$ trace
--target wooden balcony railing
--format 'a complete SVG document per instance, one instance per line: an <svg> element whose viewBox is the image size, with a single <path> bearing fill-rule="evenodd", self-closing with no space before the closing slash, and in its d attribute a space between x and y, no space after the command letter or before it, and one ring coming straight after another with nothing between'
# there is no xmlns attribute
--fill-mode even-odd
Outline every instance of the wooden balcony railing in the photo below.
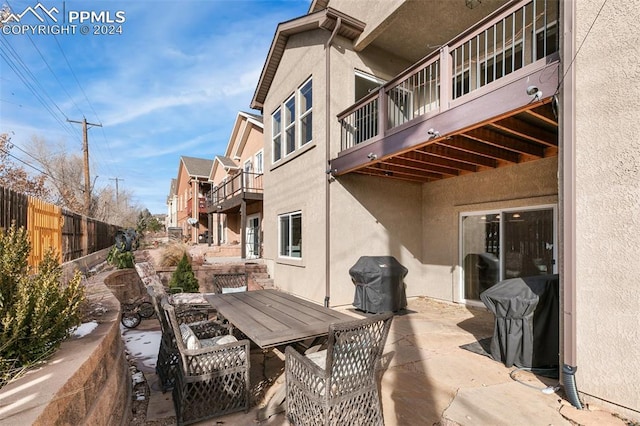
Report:
<svg viewBox="0 0 640 426"><path fill-rule="evenodd" d="M198 213L200 214L204 214L206 213L207 201L205 197L203 197L198 199ZM187 206L186 211L187 216L191 217L193 212L193 200L189 198Z"/></svg>
<svg viewBox="0 0 640 426"><path fill-rule="evenodd" d="M235 197L245 197L246 193L251 193L255 194L259 193L263 193L263 174L241 171L241 172L233 176L229 179L213 187L207 198L208 206L213 206Z"/></svg>
<svg viewBox="0 0 640 426"><path fill-rule="evenodd" d="M341 126L341 150L345 150L364 142L382 137L390 130L414 119L443 112L458 101L489 84L497 82L510 74L558 51L558 0L522 0L492 15L390 81L337 116Z"/></svg>

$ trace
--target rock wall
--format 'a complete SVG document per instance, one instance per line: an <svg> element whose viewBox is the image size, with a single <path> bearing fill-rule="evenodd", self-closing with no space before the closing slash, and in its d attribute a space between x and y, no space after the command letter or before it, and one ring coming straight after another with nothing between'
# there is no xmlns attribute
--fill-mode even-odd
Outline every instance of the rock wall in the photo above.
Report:
<svg viewBox="0 0 640 426"><path fill-rule="evenodd" d="M80 337L71 337L64 341L59 350L40 368L29 371L21 378L4 387L0 397L0 424L67 425L89 424L100 426L127 424L129 419L131 383L119 326L120 304L104 283L113 272L103 272L87 279L87 299L101 308L95 321L96 327L90 333Z"/></svg>

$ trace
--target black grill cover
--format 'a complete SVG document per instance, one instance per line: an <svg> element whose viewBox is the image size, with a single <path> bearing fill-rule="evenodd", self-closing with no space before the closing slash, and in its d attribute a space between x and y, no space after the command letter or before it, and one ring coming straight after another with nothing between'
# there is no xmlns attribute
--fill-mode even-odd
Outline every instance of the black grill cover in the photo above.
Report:
<svg viewBox="0 0 640 426"><path fill-rule="evenodd" d="M404 278L409 271L392 256L363 256L350 268L349 273L355 286L355 294L353 306L365 312L379 313L389 311L395 311L405 308L407 304L405 291Z"/></svg>
<svg viewBox="0 0 640 426"><path fill-rule="evenodd" d="M503 280L480 294L481 301L495 314L495 325L491 345L491 355L493 359L503 362L508 367L514 366L528 368L554 367L559 365L559 275L539 275L535 276Z"/></svg>

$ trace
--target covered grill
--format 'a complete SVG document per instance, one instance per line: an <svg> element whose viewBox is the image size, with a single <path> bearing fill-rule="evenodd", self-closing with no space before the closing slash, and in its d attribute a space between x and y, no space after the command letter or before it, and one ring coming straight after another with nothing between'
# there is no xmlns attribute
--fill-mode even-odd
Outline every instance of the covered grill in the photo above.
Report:
<svg viewBox="0 0 640 426"><path fill-rule="evenodd" d="M392 256L363 256L350 268L349 273L355 286L355 294L353 306L365 312L379 313L387 311L395 311L405 308L407 304L405 290L404 278L409 271Z"/></svg>
<svg viewBox="0 0 640 426"><path fill-rule="evenodd" d="M544 275L507 279L496 284L479 295L481 300L493 313L495 317L494 334L491 343L491 355L493 359L503 362L508 367L539 368L559 366L559 275Z"/></svg>

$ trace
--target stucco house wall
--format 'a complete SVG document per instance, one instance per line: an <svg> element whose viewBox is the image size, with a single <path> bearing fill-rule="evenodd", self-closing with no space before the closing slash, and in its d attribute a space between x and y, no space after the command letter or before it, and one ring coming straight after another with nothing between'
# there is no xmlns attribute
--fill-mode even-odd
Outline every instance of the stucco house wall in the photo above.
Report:
<svg viewBox="0 0 640 426"><path fill-rule="evenodd" d="M608 2L598 16L602 1L575 1L575 44L582 47L575 61L575 165L576 305L577 385L579 392L635 410L635 418L640 418L640 295L640 262L638 258L640 229L640 93L640 66L638 62L640 47L637 24L640 20L640 9L632 2Z"/></svg>
<svg viewBox="0 0 640 426"><path fill-rule="evenodd" d="M264 142L262 129L258 129L252 124L250 123L246 125L249 126L249 134L244 144L241 145L240 150L239 157L240 155L239 165L243 168L245 161L251 160L253 163L255 159L255 154L259 151L263 149ZM253 173L256 172L254 163Z"/></svg>
<svg viewBox="0 0 640 426"><path fill-rule="evenodd" d="M320 303L324 301L326 294L326 186L327 174L325 88L325 75L326 59L324 45L331 33L324 30L315 30L291 36L264 105L265 166L264 229L264 256L279 287ZM346 196L349 190L359 191L351 185L345 189L341 180L331 183L330 196L331 234L330 267L330 302L331 306L348 304L353 301L353 287L348 270L361 255L384 255L394 252L396 256L413 258L398 240L389 243L389 230L381 226L368 227L368 223L376 219L351 196ZM370 49L369 54L363 57L352 51L351 41L336 36L330 51L331 78L331 103L329 116L330 136L330 157L340 152L340 128L336 115L354 102L355 84L354 70L359 69L389 78L406 67L407 63L376 49ZM276 164L272 165L271 139L272 129L271 116L278 106L311 76L313 80L313 142ZM292 259L278 259L278 214L302 210L303 234L303 257L300 261ZM396 199L394 211L401 205L420 213L414 198L419 195L419 189L382 181L372 194L360 194L370 201L377 197ZM348 240L350 235L362 235L370 240L369 245L353 247ZM405 213L389 219L391 228L407 223ZM367 230L361 234L355 231L354 224ZM352 254L347 257L343 256L345 245ZM414 241L411 246L415 248L419 245ZM371 245L372 240L380 243ZM347 185L352 178L346 178Z"/></svg>
<svg viewBox="0 0 640 426"><path fill-rule="evenodd" d="M278 287L315 301L321 301L324 297L324 233L324 210L326 169L324 137L324 85L324 43L330 34L323 30L315 30L291 36L288 41L287 47L264 104L265 166L264 185L264 258L270 266L270 272ZM313 141L282 159L274 165L272 159L272 113L310 77L312 77L313 103ZM278 214L302 211L302 259L280 259L278 255Z"/></svg>
<svg viewBox="0 0 640 426"><path fill-rule="evenodd" d="M331 185L331 305L347 305L353 302L355 290L348 271L361 256L393 256L409 271L405 279L407 296L420 296L419 290L422 276L421 253L421 187L417 184L409 184L383 178L354 175L345 175Z"/></svg>

